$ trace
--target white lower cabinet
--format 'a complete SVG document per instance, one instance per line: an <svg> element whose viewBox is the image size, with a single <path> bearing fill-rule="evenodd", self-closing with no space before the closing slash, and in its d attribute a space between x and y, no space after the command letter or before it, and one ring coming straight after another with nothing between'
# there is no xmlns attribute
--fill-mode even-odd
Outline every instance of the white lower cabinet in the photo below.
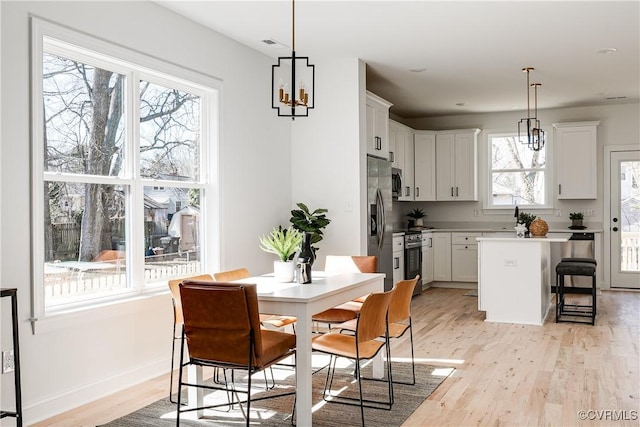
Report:
<svg viewBox="0 0 640 427"><path fill-rule="evenodd" d="M433 242L433 232L422 232L422 273L421 273L423 284L423 288L429 287L427 285L434 281L434 260L433 253L434 255Z"/></svg>
<svg viewBox="0 0 640 427"><path fill-rule="evenodd" d="M478 282L478 247L476 238L482 236L482 233L460 233L456 232L451 234L451 280L461 282Z"/></svg>
<svg viewBox="0 0 640 427"><path fill-rule="evenodd" d="M451 233L445 232L434 232L433 237L433 281L451 281L452 277L451 260Z"/></svg>
<svg viewBox="0 0 640 427"><path fill-rule="evenodd" d="M394 284L404 279L404 236L393 236L393 282Z"/></svg>

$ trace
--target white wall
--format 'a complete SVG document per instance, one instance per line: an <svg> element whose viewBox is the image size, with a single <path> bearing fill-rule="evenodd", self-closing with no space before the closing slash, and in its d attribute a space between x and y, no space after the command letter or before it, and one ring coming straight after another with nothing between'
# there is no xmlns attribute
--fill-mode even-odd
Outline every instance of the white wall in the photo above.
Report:
<svg viewBox="0 0 640 427"><path fill-rule="evenodd" d="M553 213L540 214L541 217L550 223L569 223L568 214L575 210L594 209L594 217L584 217L587 225L602 226L603 216L604 146L617 145L636 145L640 148L640 104L623 104L604 106L555 109L539 111L540 121L553 139L552 123L588 121L600 121L597 138L598 160L597 168L598 200L554 200L554 208L562 210L562 218L553 217ZM482 183L487 170L482 153L487 151L487 134L493 130L502 131L517 131L517 121L521 118L522 112L509 112L507 113L466 115L403 120L405 124L415 129L425 129L436 130L478 128L483 129L478 138L479 144L479 176ZM470 223L503 222L510 223L514 221L512 214L494 214L482 211L485 186L480 186L479 191L479 202L404 202L394 203L394 220L406 222L406 213L414 207L423 207L427 213L427 223L440 222L465 222ZM478 210L480 215L474 218L474 210Z"/></svg>
<svg viewBox="0 0 640 427"><path fill-rule="evenodd" d="M0 225L1 287L17 287L19 300L23 400L26 425L168 371L172 316L169 294L147 298L36 323L37 335L32 335L29 323L30 251L30 211L29 16L34 15L175 64L179 64L223 80L220 152L221 266L212 258L210 269L245 266L256 272L270 271L273 257L258 250L258 236L268 231L274 224L287 223L292 204L291 171L291 123L270 109L271 59L179 16L151 2L4 2L0 4L2 50L1 75L2 97L1 112L0 203L3 207ZM13 385L4 374L1 378L2 406L13 404ZM2 303L2 349L10 348L10 335L5 332L7 311ZM0 425L13 425L13 420L4 418Z"/></svg>
<svg viewBox="0 0 640 427"><path fill-rule="evenodd" d="M321 270L326 254L341 255L366 254L364 222L366 207L361 201L366 199L366 168L364 164L364 132L361 127L365 117L360 113L360 105L364 105L364 64L356 59L316 60L316 91L315 108L309 112L309 118L295 120L293 124L292 151L292 185L293 203L303 202L312 210L319 208L328 208L327 217L332 221L324 232L324 240L318 244L318 264Z"/></svg>

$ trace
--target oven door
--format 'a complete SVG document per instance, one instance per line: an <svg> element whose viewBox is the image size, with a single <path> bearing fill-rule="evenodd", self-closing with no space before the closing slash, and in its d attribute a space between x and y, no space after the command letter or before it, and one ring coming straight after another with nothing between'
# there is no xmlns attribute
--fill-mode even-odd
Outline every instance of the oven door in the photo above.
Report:
<svg viewBox="0 0 640 427"><path fill-rule="evenodd" d="M405 248L405 279L413 279L416 275L420 275L422 270L422 250L421 245L417 245L419 246L409 248ZM415 289L414 287L413 295L421 294L422 290L422 278L420 278L416 284Z"/></svg>

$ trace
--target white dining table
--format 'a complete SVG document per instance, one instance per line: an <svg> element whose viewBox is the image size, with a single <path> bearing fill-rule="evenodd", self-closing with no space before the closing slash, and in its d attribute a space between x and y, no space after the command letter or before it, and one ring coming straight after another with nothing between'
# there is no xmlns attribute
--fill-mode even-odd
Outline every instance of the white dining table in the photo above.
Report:
<svg viewBox="0 0 640 427"><path fill-rule="evenodd" d="M383 291L385 274L379 273L331 273L319 271L312 271L312 283L307 284L289 283L278 283L272 274L243 279L236 281L242 283L255 283L257 287L260 312L272 314L297 316L296 331L296 406L297 426L312 426L312 315L368 293ZM202 406L203 394L202 389L191 387L188 393L190 406ZM384 369L381 352L373 361L373 377L382 378ZM190 366L188 372L190 381L202 382L202 370L195 366ZM202 416L201 410L197 412L198 417Z"/></svg>

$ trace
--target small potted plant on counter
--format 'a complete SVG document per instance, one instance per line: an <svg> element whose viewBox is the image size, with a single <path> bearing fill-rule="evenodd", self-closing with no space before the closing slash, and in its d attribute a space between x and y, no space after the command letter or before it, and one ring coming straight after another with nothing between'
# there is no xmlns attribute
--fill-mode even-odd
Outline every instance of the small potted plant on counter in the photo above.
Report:
<svg viewBox="0 0 640 427"><path fill-rule="evenodd" d="M273 228L269 235L260 237L260 247L263 251L277 255L279 259L274 262L274 273L275 279L279 282L292 282L294 278L295 262L289 259L299 250L304 234L291 226L286 229L281 227Z"/></svg>
<svg viewBox="0 0 640 427"><path fill-rule="evenodd" d="M582 228L583 226L583 222L584 216L582 212L573 212L569 214L569 217L572 222L571 228Z"/></svg>
<svg viewBox="0 0 640 427"><path fill-rule="evenodd" d="M518 223L524 224L526 226L526 230L527 230L525 234L527 237L529 234L529 228L531 224L535 219L536 215L524 212L519 212L518 221Z"/></svg>
<svg viewBox="0 0 640 427"><path fill-rule="evenodd" d="M420 227L424 226L423 219L426 215L424 211L421 209L417 208L407 214L407 216L414 219L414 224L416 227Z"/></svg>

